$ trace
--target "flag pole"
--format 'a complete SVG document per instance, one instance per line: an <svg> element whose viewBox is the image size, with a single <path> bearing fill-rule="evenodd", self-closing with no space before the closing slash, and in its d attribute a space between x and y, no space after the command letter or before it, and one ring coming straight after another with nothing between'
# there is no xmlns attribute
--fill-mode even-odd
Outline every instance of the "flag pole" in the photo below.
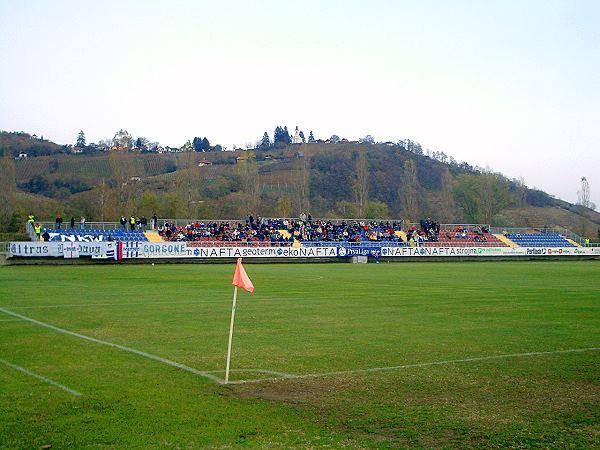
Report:
<svg viewBox="0 0 600 450"><path fill-rule="evenodd" d="M236 304L238 288L239 287L235 286L234 291L232 308L230 326L228 346L226 366L225 380L225 384L228 384L229 378L230 361L231 355L232 340L234 324L234 320L235 314Z"/></svg>

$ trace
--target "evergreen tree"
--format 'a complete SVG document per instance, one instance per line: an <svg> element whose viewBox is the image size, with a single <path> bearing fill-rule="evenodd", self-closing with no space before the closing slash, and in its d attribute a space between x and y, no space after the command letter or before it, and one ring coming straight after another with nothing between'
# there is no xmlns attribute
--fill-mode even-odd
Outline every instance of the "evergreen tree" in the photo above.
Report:
<svg viewBox="0 0 600 450"><path fill-rule="evenodd" d="M268 135L266 131L265 131L262 138L260 146L260 148L264 149L268 149L270 147L271 143Z"/></svg>
<svg viewBox="0 0 600 450"><path fill-rule="evenodd" d="M276 145L281 144L283 140L282 136L283 134L283 129L279 126L277 126L274 131L274 135L273 144Z"/></svg>
<svg viewBox="0 0 600 450"><path fill-rule="evenodd" d="M306 141L305 136L303 132L304 131L299 131L299 136L301 139L302 143L305 143Z"/></svg>
<svg viewBox="0 0 600 450"><path fill-rule="evenodd" d="M292 140L291 136L288 131L287 126L284 126L283 135L284 136L282 136L285 143L286 144L291 144Z"/></svg>
<svg viewBox="0 0 600 450"><path fill-rule="evenodd" d="M312 131L310 131L308 139L308 143L315 143L315 139Z"/></svg>
<svg viewBox="0 0 600 450"><path fill-rule="evenodd" d="M75 146L76 147L82 148L86 146L86 140L85 135L83 131L80 131L78 134Z"/></svg>
<svg viewBox="0 0 600 450"><path fill-rule="evenodd" d="M141 151L146 151L148 147L147 147L149 142L148 139L147 139L143 137L138 137L136 140L135 144L135 148L136 148Z"/></svg>
<svg viewBox="0 0 600 450"><path fill-rule="evenodd" d="M201 145L202 151L206 151L204 152L210 151L210 144L209 140L205 137L202 139L202 143Z"/></svg>
<svg viewBox="0 0 600 450"><path fill-rule="evenodd" d="M194 137L192 144L196 152L202 152L202 138L198 137Z"/></svg>

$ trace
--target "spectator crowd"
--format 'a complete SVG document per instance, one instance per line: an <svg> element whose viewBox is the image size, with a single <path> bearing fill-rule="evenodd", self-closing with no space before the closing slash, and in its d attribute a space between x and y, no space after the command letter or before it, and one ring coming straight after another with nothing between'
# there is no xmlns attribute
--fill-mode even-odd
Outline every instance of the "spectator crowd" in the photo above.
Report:
<svg viewBox="0 0 600 450"><path fill-rule="evenodd" d="M247 216L245 222L196 222L182 226L166 223L158 229L160 234L165 240L182 241L268 242L283 244L291 244L296 240L304 242L360 242L403 241L397 232L401 230L402 224L396 222L334 221L317 219L313 220L311 216L302 214L300 219L282 219L260 218L254 219L252 215Z"/></svg>

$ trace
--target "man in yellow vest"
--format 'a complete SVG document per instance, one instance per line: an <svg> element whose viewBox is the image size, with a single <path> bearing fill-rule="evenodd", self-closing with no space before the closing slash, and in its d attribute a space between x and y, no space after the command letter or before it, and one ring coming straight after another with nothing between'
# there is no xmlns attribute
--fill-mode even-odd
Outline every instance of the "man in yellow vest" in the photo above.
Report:
<svg viewBox="0 0 600 450"><path fill-rule="evenodd" d="M34 228L35 220L35 216L32 214L31 214L28 216L27 225L28 230L30 226L32 230Z"/></svg>
<svg viewBox="0 0 600 450"><path fill-rule="evenodd" d="M34 225L34 230L38 240L40 240L42 226L38 223Z"/></svg>
<svg viewBox="0 0 600 450"><path fill-rule="evenodd" d="M131 215L130 220L129 219L131 231L134 231L136 223L136 220L134 215Z"/></svg>

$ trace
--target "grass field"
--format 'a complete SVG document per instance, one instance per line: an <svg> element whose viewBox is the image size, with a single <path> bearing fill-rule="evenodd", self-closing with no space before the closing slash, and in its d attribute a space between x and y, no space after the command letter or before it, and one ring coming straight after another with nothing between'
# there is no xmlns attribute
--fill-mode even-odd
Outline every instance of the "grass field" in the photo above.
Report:
<svg viewBox="0 0 600 450"><path fill-rule="evenodd" d="M595 261L523 262L260 265L245 264L256 289L255 295L239 292L233 347L231 385L223 385L234 265L170 265L0 266L0 448L183 448L599 448L600 432L600 263Z"/></svg>

